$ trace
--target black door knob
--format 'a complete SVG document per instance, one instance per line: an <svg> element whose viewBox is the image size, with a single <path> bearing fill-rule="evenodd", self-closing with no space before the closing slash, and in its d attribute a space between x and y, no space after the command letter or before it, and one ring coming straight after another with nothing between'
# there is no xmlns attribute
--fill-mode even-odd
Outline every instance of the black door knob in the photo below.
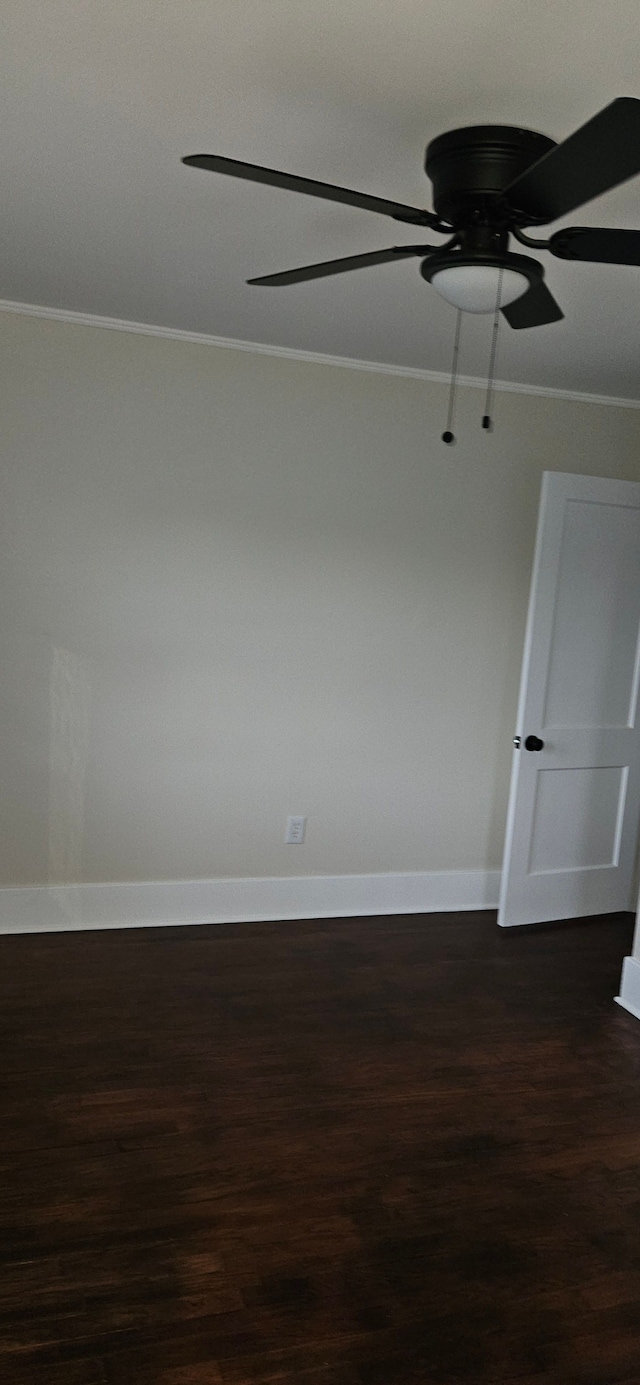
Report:
<svg viewBox="0 0 640 1385"><path fill-rule="evenodd" d="M544 741L534 735L529 735L525 741L525 747L527 751L537 752L542 750L544 746Z"/></svg>

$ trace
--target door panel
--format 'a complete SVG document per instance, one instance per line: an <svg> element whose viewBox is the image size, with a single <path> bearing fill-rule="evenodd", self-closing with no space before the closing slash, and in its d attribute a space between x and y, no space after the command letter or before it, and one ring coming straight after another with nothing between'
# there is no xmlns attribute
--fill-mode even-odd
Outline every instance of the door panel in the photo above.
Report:
<svg viewBox="0 0 640 1385"><path fill-rule="evenodd" d="M631 725L640 617L640 587L638 583L638 555L640 551L640 509L570 501L566 506L545 706L542 718L547 726Z"/></svg>
<svg viewBox="0 0 640 1385"><path fill-rule="evenodd" d="M545 472L543 483L516 730L522 745L514 753L499 919L504 926L632 908L633 872L640 811L640 748L636 725L640 655L640 484ZM528 752L524 742L531 734L543 742L541 750Z"/></svg>
<svg viewBox="0 0 640 1385"><path fill-rule="evenodd" d="M579 869L617 865L619 852L619 829L621 812L626 798L627 767L584 767L578 768L540 770L537 776L529 864L529 873Z"/></svg>

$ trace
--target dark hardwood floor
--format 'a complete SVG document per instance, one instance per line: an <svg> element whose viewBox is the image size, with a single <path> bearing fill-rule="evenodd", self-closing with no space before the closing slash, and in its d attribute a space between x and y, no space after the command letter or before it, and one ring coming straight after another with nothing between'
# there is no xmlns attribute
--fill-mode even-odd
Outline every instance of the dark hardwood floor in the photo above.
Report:
<svg viewBox="0 0 640 1385"><path fill-rule="evenodd" d="M496 1382L501 1385L606 1385L640 1383L640 1025L612 1002L632 932L631 915L528 930L498 930L492 913L11 937L0 938L0 1380L6 1385L382 1385Z"/></svg>

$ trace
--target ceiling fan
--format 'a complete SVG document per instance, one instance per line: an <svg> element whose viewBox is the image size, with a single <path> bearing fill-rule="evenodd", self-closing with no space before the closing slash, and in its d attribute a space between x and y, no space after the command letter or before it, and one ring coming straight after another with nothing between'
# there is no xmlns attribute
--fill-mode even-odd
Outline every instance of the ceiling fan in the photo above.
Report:
<svg viewBox="0 0 640 1385"><path fill-rule="evenodd" d="M215 155L189 155L181 161L187 165L362 208L449 237L443 245L402 245L250 279L249 284L283 286L409 257L421 258L420 272L442 297L461 310L479 313L495 312L497 301L511 328L520 329L556 322L565 316L544 282L544 267L534 258L509 251L510 236L523 246L547 251L561 259L640 265L640 231L584 227L562 228L545 241L529 237L522 228L551 223L640 172L640 99L619 97L560 144L532 130L490 124L452 130L438 136L427 145L425 167L433 186L433 212L325 183Z"/></svg>

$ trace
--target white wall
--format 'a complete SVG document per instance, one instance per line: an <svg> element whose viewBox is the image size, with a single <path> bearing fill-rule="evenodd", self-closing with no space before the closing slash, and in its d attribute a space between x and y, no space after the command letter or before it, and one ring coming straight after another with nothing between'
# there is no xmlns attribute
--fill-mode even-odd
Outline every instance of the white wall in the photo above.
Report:
<svg viewBox="0 0 640 1385"><path fill-rule="evenodd" d="M496 397L494 434L481 432L482 394L462 389L455 449L439 442L447 410L443 385L4 314L0 316L0 387L2 394L2 654L0 681L2 884L468 869L500 864L517 687L541 473L544 468L636 478L640 475L640 411L505 393ZM286 813L308 813L306 845L285 848L282 838Z"/></svg>

